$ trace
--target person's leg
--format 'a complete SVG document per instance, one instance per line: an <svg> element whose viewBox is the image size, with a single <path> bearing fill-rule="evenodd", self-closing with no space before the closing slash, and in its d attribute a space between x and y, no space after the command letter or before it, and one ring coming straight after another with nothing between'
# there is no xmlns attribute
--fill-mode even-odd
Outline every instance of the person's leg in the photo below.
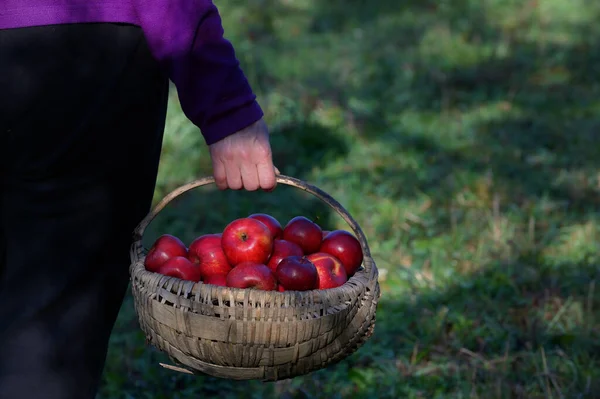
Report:
<svg viewBox="0 0 600 399"><path fill-rule="evenodd" d="M168 80L151 57L139 29L125 25L92 24L31 28L0 32L0 143L3 158L0 162L0 238L0 315L0 399L87 399L95 396L104 364L109 337L128 283L129 250L134 227L149 211L155 186L167 104Z"/></svg>

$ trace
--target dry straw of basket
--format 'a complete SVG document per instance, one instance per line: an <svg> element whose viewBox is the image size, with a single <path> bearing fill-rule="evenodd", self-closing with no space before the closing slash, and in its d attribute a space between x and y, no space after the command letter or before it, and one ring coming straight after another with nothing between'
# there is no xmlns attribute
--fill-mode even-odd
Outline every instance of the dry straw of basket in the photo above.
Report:
<svg viewBox="0 0 600 399"><path fill-rule="evenodd" d="M168 194L146 217L135 230L132 248L130 270L135 309L148 342L168 355L177 366L160 364L164 367L191 374L199 373L229 379L274 381L306 374L338 362L354 352L370 338L374 330L377 304L380 296L377 267L371 256L367 241L359 225L339 203L321 189L295 178L279 175L276 181L311 193L334 209L351 227L362 246L364 258L362 268L343 285L334 289L303 291L265 291L224 287L185 281L146 271L144 267L145 250L142 245L142 238L145 228L170 201L191 189L213 183L213 177L203 178L182 186Z"/></svg>

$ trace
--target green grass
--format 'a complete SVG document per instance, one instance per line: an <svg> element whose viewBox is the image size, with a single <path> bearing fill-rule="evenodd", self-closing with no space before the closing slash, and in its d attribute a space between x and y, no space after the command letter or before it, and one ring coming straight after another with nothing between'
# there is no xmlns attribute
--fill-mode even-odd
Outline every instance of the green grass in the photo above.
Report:
<svg viewBox="0 0 600 399"><path fill-rule="evenodd" d="M341 363L310 375L276 383L242 382L181 375L159 367L165 356L146 346L128 295L112 336L100 398L341 398L600 398L600 31L600 2L582 0L484 1L232 0L219 3L225 28L267 114L276 164L282 172L314 183L339 200L364 229L381 274L382 295L374 337L362 348ZM273 193L219 192L209 186L189 192L159 216L146 237L148 241L165 231L189 240L196 234L221 229L228 220L257 211L268 211L283 221L302 213L329 227L348 228L344 221L318 200L281 185ZM171 102L156 199L183 183L211 173L208 155L198 130L183 117L174 92Z"/></svg>

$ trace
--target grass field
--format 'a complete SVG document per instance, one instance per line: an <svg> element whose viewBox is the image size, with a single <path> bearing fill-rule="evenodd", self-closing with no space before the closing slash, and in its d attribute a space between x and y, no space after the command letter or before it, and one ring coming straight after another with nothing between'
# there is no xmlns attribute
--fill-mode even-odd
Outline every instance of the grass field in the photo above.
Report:
<svg viewBox="0 0 600 399"><path fill-rule="evenodd" d="M374 337L359 351L334 367L292 380L275 383L241 382L180 375L157 365L166 358L145 345L129 296L125 301L113 334L99 398L174 399L193 398L600 398L600 24L600 2L589 0L451 0L376 0L230 0L218 2L227 32L267 114L275 160L281 172L314 183L338 199L364 229L381 275L382 294ZM348 227L322 203L281 185L273 193L219 192L208 186L185 195L157 218L147 236L149 241L166 231L188 240L198 234L222 229L229 219L265 210L284 221L299 213L314 218L327 227ZM156 200L180 184L211 173L209 157L198 130L183 117L174 92L170 108Z"/></svg>

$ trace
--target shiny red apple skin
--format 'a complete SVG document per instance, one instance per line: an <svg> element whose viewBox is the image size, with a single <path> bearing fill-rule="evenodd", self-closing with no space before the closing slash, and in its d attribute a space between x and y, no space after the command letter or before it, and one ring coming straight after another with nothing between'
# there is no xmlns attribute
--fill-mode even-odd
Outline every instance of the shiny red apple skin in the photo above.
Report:
<svg viewBox="0 0 600 399"><path fill-rule="evenodd" d="M318 283L318 289L326 289L338 287L344 284L348 280L346 271L341 261L334 256L330 254L322 252L316 252L305 257L314 264L317 270L319 276Z"/></svg>
<svg viewBox="0 0 600 399"><path fill-rule="evenodd" d="M221 243L223 251L227 259L229 264L233 267L243 262L251 262L265 264L270 258L273 248L273 238L270 231L266 225L257 219L251 218L240 218L229 223L222 232Z"/></svg>
<svg viewBox="0 0 600 399"><path fill-rule="evenodd" d="M271 215L264 213L254 213L247 217L256 219L264 223L268 227L272 234L274 240L281 238L283 233L283 229L280 223L276 218Z"/></svg>
<svg viewBox="0 0 600 399"><path fill-rule="evenodd" d="M293 242L300 246L305 254L313 253L318 251L323 240L322 235L322 229L318 224L303 216L296 216L289 221L284 228L282 238L287 241Z"/></svg>
<svg viewBox="0 0 600 399"><path fill-rule="evenodd" d="M254 262L242 262L237 265L227 274L226 283L228 287L245 289L248 288L269 291L277 290L277 281L274 274L272 272L266 265Z"/></svg>
<svg viewBox="0 0 600 399"><path fill-rule="evenodd" d="M212 274L204 277L203 278L203 282L206 284L210 284L220 286L227 286L227 275L225 274Z"/></svg>
<svg viewBox="0 0 600 399"><path fill-rule="evenodd" d="M218 233L216 234L205 234L194 239L190 245L188 251L188 259L193 262L199 265L203 277L215 274L227 274L232 268L224 252L221 244L222 234Z"/></svg>
<svg viewBox="0 0 600 399"><path fill-rule="evenodd" d="M178 256L187 257L187 248L183 242L178 238L169 234L163 234L153 243L145 257L144 263L146 270L153 272L157 272L161 265L170 259Z"/></svg>
<svg viewBox="0 0 600 399"><path fill-rule="evenodd" d="M158 273L162 274L166 276L175 277L184 280L196 282L201 281L202 275L199 266L188 260L187 257L177 256L168 260L160 266Z"/></svg>
<svg viewBox="0 0 600 399"><path fill-rule="evenodd" d="M275 273L277 266L282 259L289 256L300 256L304 255L302 248L296 244L292 242L281 239L275 239L272 254L267 264L268 267Z"/></svg>
<svg viewBox="0 0 600 399"><path fill-rule="evenodd" d="M319 251L331 254L341 261L345 268L347 276L350 277L355 274L362 264L363 258L362 248L357 238L349 232L345 230L334 230L328 234L321 244Z"/></svg>
<svg viewBox="0 0 600 399"><path fill-rule="evenodd" d="M276 269L275 275L280 286L287 290L305 291L309 290L316 289L318 285L318 273L315 265L303 256L290 256L281 260Z"/></svg>

